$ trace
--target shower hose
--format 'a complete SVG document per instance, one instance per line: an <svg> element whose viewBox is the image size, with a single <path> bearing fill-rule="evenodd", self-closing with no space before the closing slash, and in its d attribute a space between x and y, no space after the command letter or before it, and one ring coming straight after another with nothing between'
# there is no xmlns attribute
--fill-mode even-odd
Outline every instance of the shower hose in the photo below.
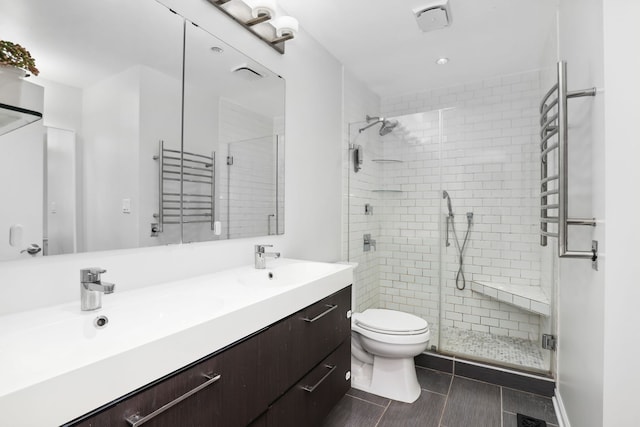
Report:
<svg viewBox="0 0 640 427"><path fill-rule="evenodd" d="M464 251L466 247L472 223L472 214L467 214L467 228L462 245L460 245L458 237L456 231L453 216L447 216L447 221L450 221L451 228L453 233L454 241L458 251L459 257L459 267L456 276L455 282L457 290L464 290L466 286L466 280L464 274L463 268L464 258Z"/></svg>

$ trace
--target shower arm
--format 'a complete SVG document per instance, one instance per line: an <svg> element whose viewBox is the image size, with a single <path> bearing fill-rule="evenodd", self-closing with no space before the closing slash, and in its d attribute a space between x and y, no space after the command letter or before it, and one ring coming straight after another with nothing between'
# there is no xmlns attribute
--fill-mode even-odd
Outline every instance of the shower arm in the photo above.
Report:
<svg viewBox="0 0 640 427"><path fill-rule="evenodd" d="M358 133L361 133L373 126L374 126L383 121L384 120L380 117L371 117L367 116L367 122L371 121L369 120L373 120L373 121L365 126L365 127L358 129Z"/></svg>

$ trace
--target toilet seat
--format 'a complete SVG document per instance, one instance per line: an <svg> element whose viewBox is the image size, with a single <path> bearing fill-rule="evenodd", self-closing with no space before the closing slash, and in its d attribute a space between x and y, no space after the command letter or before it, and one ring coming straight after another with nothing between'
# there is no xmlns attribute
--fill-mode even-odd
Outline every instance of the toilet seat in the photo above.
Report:
<svg viewBox="0 0 640 427"><path fill-rule="evenodd" d="M356 325L363 329L376 333L391 335L418 335L423 334L428 331L428 323L423 319L411 314L392 310L380 309L368 309L363 312L355 314L353 319Z"/></svg>

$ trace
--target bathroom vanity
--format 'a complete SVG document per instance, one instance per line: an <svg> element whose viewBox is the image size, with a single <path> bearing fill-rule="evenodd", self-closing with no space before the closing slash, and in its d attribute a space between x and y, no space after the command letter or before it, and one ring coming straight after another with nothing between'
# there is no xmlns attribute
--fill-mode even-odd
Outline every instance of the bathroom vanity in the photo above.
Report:
<svg viewBox="0 0 640 427"><path fill-rule="evenodd" d="M9 355L0 353L0 362L10 381L0 391L0 410L9 425L130 426L285 426L318 425L350 387L350 323L352 270L350 266L279 259L265 270L255 270L252 266L123 293L105 296L102 310L88 314L73 313L82 318L84 332L78 335L73 351L58 355L41 342L42 350L51 355L48 367L35 367L39 381L30 372L22 385L18 381L23 375L10 376ZM159 324L159 329L136 324L146 316L124 319L133 307L149 313L160 310L165 315L146 319ZM49 325L50 333L56 334L58 325L72 326L72 321L59 314L38 310L31 315L43 318L54 316L56 325ZM110 319L105 328L88 332L86 323L100 315ZM29 360L21 362L19 349L15 353L13 369L35 370ZM35 415L28 411L35 405L43 407ZM72 306L67 304L63 309L53 308L47 310L70 311ZM119 319L133 322L120 328ZM75 359L71 365L64 367L64 360ZM20 313L15 321L23 320L27 313ZM0 322L10 321L12 316L5 316ZM67 337L61 336L59 342L64 345ZM109 328L113 329L114 337L108 337ZM145 297L146 307L138 304ZM163 306L167 298L174 303ZM31 328L32 339L38 329ZM130 344L139 339L139 346Z"/></svg>

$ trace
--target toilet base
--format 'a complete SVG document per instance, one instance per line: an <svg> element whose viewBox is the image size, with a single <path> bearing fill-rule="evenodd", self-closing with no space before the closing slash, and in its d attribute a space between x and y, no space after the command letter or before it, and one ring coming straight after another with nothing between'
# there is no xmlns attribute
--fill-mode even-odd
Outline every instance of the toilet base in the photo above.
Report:
<svg viewBox="0 0 640 427"><path fill-rule="evenodd" d="M417 380L417 376L413 357L405 358L386 358L378 356L374 356L374 364L365 363L357 359L352 356L351 371L351 386L356 389L383 397L402 402L411 403L415 402L421 394L421 389Z"/></svg>

